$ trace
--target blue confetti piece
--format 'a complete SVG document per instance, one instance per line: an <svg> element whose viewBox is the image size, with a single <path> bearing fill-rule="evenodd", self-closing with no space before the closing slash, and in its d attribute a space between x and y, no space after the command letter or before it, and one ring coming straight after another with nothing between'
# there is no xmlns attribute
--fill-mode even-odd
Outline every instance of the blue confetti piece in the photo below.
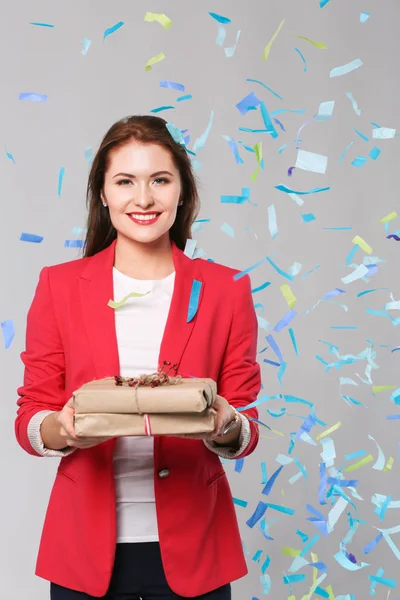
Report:
<svg viewBox="0 0 400 600"><path fill-rule="evenodd" d="M239 102L236 105L236 107L242 115L246 114L250 109L253 109L260 105L261 102L254 93L255 92L252 92L249 94Z"/></svg>
<svg viewBox="0 0 400 600"><path fill-rule="evenodd" d="M312 213L307 213L305 214L301 214L304 224L305 223L311 222L317 219L316 218Z"/></svg>
<svg viewBox="0 0 400 600"><path fill-rule="evenodd" d="M235 460L235 472L242 472L244 465L244 458L240 458Z"/></svg>
<svg viewBox="0 0 400 600"><path fill-rule="evenodd" d="M273 366L280 367L281 365L282 364L275 361L269 360L271 359L265 359L264 357L263 362L264 362L268 364L271 364Z"/></svg>
<svg viewBox="0 0 400 600"><path fill-rule="evenodd" d="M185 90L185 86L182 84L176 82L161 80L160 83L160 87L168 88L184 92Z"/></svg>
<svg viewBox="0 0 400 600"><path fill-rule="evenodd" d="M10 347L13 340L15 336L15 331L14 324L12 320L8 320L1 322L1 326L5 347L6 350Z"/></svg>
<svg viewBox="0 0 400 600"><path fill-rule="evenodd" d="M92 41L87 38L83 38L85 39L81 40L81 47L82 45L81 53L82 55L86 55L88 51Z"/></svg>
<svg viewBox="0 0 400 600"><path fill-rule="evenodd" d="M286 132L286 130L284 126L277 118L273 117L274 122L280 127L282 131Z"/></svg>
<svg viewBox="0 0 400 600"><path fill-rule="evenodd" d="M283 468L283 464L274 472L270 478L261 493L267 496L268 496L275 482L275 481Z"/></svg>
<svg viewBox="0 0 400 600"><path fill-rule="evenodd" d="M214 19L218 22L222 24L227 24L231 22L231 19L228 18L217 14L212 12L207 13Z"/></svg>
<svg viewBox="0 0 400 600"><path fill-rule="evenodd" d="M299 353L299 352L296 339L292 328L289 328L288 330L295 352L298 357Z"/></svg>
<svg viewBox="0 0 400 600"><path fill-rule="evenodd" d="M371 552L381 540L383 538L383 534L381 533L378 534L368 545L364 547L363 552L365 554L367 554Z"/></svg>
<svg viewBox="0 0 400 600"><path fill-rule="evenodd" d="M193 96L190 94L186 94L188 95L181 96L176 99L177 102L179 102L187 100L192 99Z"/></svg>
<svg viewBox="0 0 400 600"><path fill-rule="evenodd" d="M233 497L232 499L233 499L234 504L235 504L241 507L246 508L248 506L248 502L243 500L238 499Z"/></svg>
<svg viewBox="0 0 400 600"><path fill-rule="evenodd" d="M396 586L396 580L373 576L374 575L368 575L368 578L372 581L384 585L389 588L394 589Z"/></svg>
<svg viewBox="0 0 400 600"><path fill-rule="evenodd" d="M65 168L62 166L60 169L58 183L58 196L62 195L61 194L63 181L65 173Z"/></svg>
<svg viewBox="0 0 400 600"><path fill-rule="evenodd" d="M370 152L369 155L372 160L376 160L379 156L381 152L381 150L375 146ZM385 223L385 225L388 225L388 223Z"/></svg>
<svg viewBox="0 0 400 600"><path fill-rule="evenodd" d="M84 244L84 240L79 240L73 239L71 240L65 240L64 245L64 247L69 248L83 248Z"/></svg>
<svg viewBox="0 0 400 600"><path fill-rule="evenodd" d="M361 156L357 156L352 162L351 164L356 167L362 167L368 161L368 157Z"/></svg>
<svg viewBox="0 0 400 600"><path fill-rule="evenodd" d="M369 138L364 134L362 133L358 130L354 128L354 130L360 138L367 142L369 142Z"/></svg>
<svg viewBox="0 0 400 600"><path fill-rule="evenodd" d="M326 490L327 486L327 480L326 465L323 461L320 465L320 480L318 490L318 495L319 503L322 505L326 505L327 503L325 499Z"/></svg>
<svg viewBox="0 0 400 600"><path fill-rule="evenodd" d="M266 282L256 288L252 289L251 293L255 293L260 291L264 289L270 285L272 283L268 281L266 281Z"/></svg>
<svg viewBox="0 0 400 600"><path fill-rule="evenodd" d="M36 243L39 243L43 241L43 236L39 236L34 234L24 233L22 233L20 237L20 241Z"/></svg>
<svg viewBox="0 0 400 600"><path fill-rule="evenodd" d="M202 281L193 280L188 310L187 321L185 322L189 323L193 319L197 312L199 299L202 285Z"/></svg>
<svg viewBox="0 0 400 600"><path fill-rule="evenodd" d="M266 131L270 134L272 138L274 138L278 137L278 133L275 128L272 122L266 106L263 100L260 104L260 108L263 119L265 125Z"/></svg>
<svg viewBox="0 0 400 600"><path fill-rule="evenodd" d="M7 151L6 146L5 148L5 152L8 159L14 162L15 165L16 163L16 162L12 154Z"/></svg>
<svg viewBox="0 0 400 600"><path fill-rule="evenodd" d="M104 33L103 39L105 39L110 35L119 29L124 25L124 22L120 21L113 26L105 30Z"/></svg>
<svg viewBox="0 0 400 600"><path fill-rule="evenodd" d="M295 574L293 575L284 575L283 579L283 583L286 584L295 583L306 580L306 575L304 574ZM323 0L326 1L330 1L328 0Z"/></svg>
<svg viewBox="0 0 400 600"><path fill-rule="evenodd" d="M241 204L249 200L250 194L250 189L248 188L242 188L242 195L240 196L221 195L220 198L221 203L226 203Z"/></svg>
<svg viewBox="0 0 400 600"><path fill-rule="evenodd" d="M278 94L265 84L259 80L248 78L247 77L246 81L257 83L261 85L276 97L281 100L283 100L283 97Z"/></svg>
<svg viewBox="0 0 400 600"><path fill-rule="evenodd" d="M30 92L31 93L20 93L19 98L19 100L35 102L46 102L48 98L48 96L43 94L39 94Z"/></svg>
<svg viewBox="0 0 400 600"><path fill-rule="evenodd" d="M360 21L361 23L365 23L369 18L370 17L370 13L365 12L361 12L360 15Z"/></svg>
<svg viewBox="0 0 400 600"><path fill-rule="evenodd" d="M359 116L361 115L361 111L358 107L357 103L353 96L351 92L347 92L346 94L346 98L347 97L351 100L354 112Z"/></svg>
<svg viewBox="0 0 400 600"><path fill-rule="evenodd" d="M341 76L349 73L357 69L363 65L363 63L360 59L356 59L344 65L335 68L331 70L330 75L331 78Z"/></svg>
<svg viewBox="0 0 400 600"><path fill-rule="evenodd" d="M320 8L322 8L328 4L330 0L320 0Z"/></svg>
<svg viewBox="0 0 400 600"><path fill-rule="evenodd" d="M287 193L293 193L299 195L306 195L315 193L324 192L330 190L330 187L320 188L316 188L306 191L300 191L294 190L282 184L279 185L274 188L278 190Z"/></svg>
<svg viewBox="0 0 400 600"><path fill-rule="evenodd" d="M280 350L278 345L272 335L271 336L270 334L266 336L266 339L270 345L272 349L276 355L280 363L284 362L283 361L283 357Z"/></svg>
<svg viewBox="0 0 400 600"><path fill-rule="evenodd" d="M287 313L286 314L276 325L274 328L274 332L278 332L285 328L293 319L296 316L297 312L292 310Z"/></svg>
<svg viewBox="0 0 400 600"><path fill-rule="evenodd" d="M54 28L54 25L46 23L35 22L31 22L28 24L31 24L35 26L51 28Z"/></svg>
<svg viewBox="0 0 400 600"><path fill-rule="evenodd" d="M306 60L304 56L300 50L298 49L300 48L295 47L295 51L299 54L302 61L303 61L304 67L304 72L307 72L307 65Z"/></svg>
<svg viewBox="0 0 400 600"><path fill-rule="evenodd" d="M277 376L279 381L280 385L283 385L282 380L282 379L287 367L287 363L285 361L279 368Z"/></svg>
<svg viewBox="0 0 400 600"><path fill-rule="evenodd" d="M289 280L292 281L294 280L294 277L280 269L269 257L266 257L266 259L277 272L284 277Z"/></svg>
<svg viewBox="0 0 400 600"><path fill-rule="evenodd" d="M267 469L265 461L261 463L262 477L262 484L266 484L268 481Z"/></svg>
<svg viewBox="0 0 400 600"><path fill-rule="evenodd" d="M163 105L150 110L151 113L155 113L155 114L166 110L175 109L175 107L171 105Z"/></svg>
<svg viewBox="0 0 400 600"><path fill-rule="evenodd" d="M308 553L311 548L315 545L320 538L321 537L317 534L315 534L313 538L304 546L300 553L300 556L303 557Z"/></svg>
<svg viewBox="0 0 400 600"><path fill-rule="evenodd" d="M253 514L248 520L245 524L249 526L247 527L253 528L257 523L264 515L269 505L260 501L257 506Z"/></svg>
<svg viewBox="0 0 400 600"><path fill-rule="evenodd" d="M354 143L354 141L351 141L345 149L340 157L338 162L341 163L343 160L348 150Z"/></svg>

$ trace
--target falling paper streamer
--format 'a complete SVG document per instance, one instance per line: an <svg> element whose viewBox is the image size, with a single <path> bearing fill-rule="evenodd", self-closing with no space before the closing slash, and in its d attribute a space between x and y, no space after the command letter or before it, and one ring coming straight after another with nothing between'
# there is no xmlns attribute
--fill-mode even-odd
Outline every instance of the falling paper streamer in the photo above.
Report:
<svg viewBox="0 0 400 600"><path fill-rule="evenodd" d="M297 300L290 287L288 284L282 284L280 287L282 293L290 309L294 309L293 308Z"/></svg>
<svg viewBox="0 0 400 600"><path fill-rule="evenodd" d="M35 243L39 243L44 240L43 236L39 236L34 234L24 233L22 233L20 237L20 241L30 242Z"/></svg>
<svg viewBox="0 0 400 600"><path fill-rule="evenodd" d="M274 91L269 87L261 81L259 80L248 78L247 77L246 81L257 83L262 86L266 89L272 94L276 97L281 100L283 100L283 97Z"/></svg>
<svg viewBox="0 0 400 600"><path fill-rule="evenodd" d="M192 285L191 293L189 301L188 311L187 318L187 323L191 321L195 316L197 312L200 295L201 288L202 286L202 282L197 280L193 280Z"/></svg>
<svg viewBox="0 0 400 600"><path fill-rule="evenodd" d="M327 167L328 157L326 156L305 151L300 149L298 153L296 164L296 168L298 168L309 171L322 174L326 172Z"/></svg>
<svg viewBox="0 0 400 600"><path fill-rule="evenodd" d="M219 25L216 41L216 43L218 46L222 46L225 40L226 34L226 29L221 25Z"/></svg>
<svg viewBox="0 0 400 600"><path fill-rule="evenodd" d="M187 238L185 246L184 253L188 258L192 259L194 255L196 249L197 241L193 239Z"/></svg>
<svg viewBox="0 0 400 600"><path fill-rule="evenodd" d="M327 47L324 42L319 42L311 40L310 38L299 35L293 32L290 32L295 36L308 42L314 46L320 49L327 49Z"/></svg>
<svg viewBox="0 0 400 600"><path fill-rule="evenodd" d="M277 29L268 43L265 47L262 57L263 60L267 60L273 43L274 41L278 35L285 21L285 19L283 19Z"/></svg>
<svg viewBox="0 0 400 600"><path fill-rule="evenodd" d="M170 81L161 80L160 83L160 87L162 87L176 90L184 92L185 90L185 86L182 84L176 82Z"/></svg>
<svg viewBox="0 0 400 600"><path fill-rule="evenodd" d="M1 323L1 327L4 341L4 345L5 349L8 349L11 345L12 342L15 336L15 331L14 324L12 320L7 320L2 322Z"/></svg>
<svg viewBox="0 0 400 600"><path fill-rule="evenodd" d="M350 100L351 100L354 112L359 116L361 115L361 111L358 107L357 103L353 96L351 92L347 92L346 95Z"/></svg>
<svg viewBox="0 0 400 600"><path fill-rule="evenodd" d="M65 168L62 166L60 169L59 173L58 184L58 196L60 197L62 189L63 182L65 174Z"/></svg>
<svg viewBox="0 0 400 600"><path fill-rule="evenodd" d="M367 161L368 161L368 157L361 156L357 156L351 163L351 165L356 167L360 167L364 166Z"/></svg>
<svg viewBox="0 0 400 600"><path fill-rule="evenodd" d="M20 93L19 98L19 100L35 102L46 102L48 98L48 96L43 94L39 94L30 92L28 93Z"/></svg>
<svg viewBox="0 0 400 600"><path fill-rule="evenodd" d="M81 53L82 55L86 55L88 51L92 41L87 38L83 38L85 39L81 40L81 47L82 45Z"/></svg>
<svg viewBox="0 0 400 600"><path fill-rule="evenodd" d="M262 143L256 143L254 147L254 149L257 161L257 166L256 170L251 176L251 181L255 181L256 178L261 167L262 168L263 167L262 152Z"/></svg>
<svg viewBox="0 0 400 600"><path fill-rule="evenodd" d="M369 153L369 155L372 160L376 160L379 156L381 152L381 150L375 146L373 147Z"/></svg>
<svg viewBox="0 0 400 600"><path fill-rule="evenodd" d="M211 112L209 123L204 133L198 138L196 140L193 147L193 151L196 152L204 147L208 137L211 130L214 113L213 109Z"/></svg>
<svg viewBox="0 0 400 600"><path fill-rule="evenodd" d="M227 223L223 223L219 229L234 239L235 235L233 228Z"/></svg>
<svg viewBox="0 0 400 600"><path fill-rule="evenodd" d="M236 107L242 115L246 114L249 110L257 107L261 102L255 94L256 93L252 92L249 94L239 102L236 105Z"/></svg>
<svg viewBox="0 0 400 600"><path fill-rule="evenodd" d="M331 70L330 75L331 78L341 76L349 73L357 69L363 65L363 63L360 59L356 59L344 65L335 68Z"/></svg>
<svg viewBox="0 0 400 600"><path fill-rule="evenodd" d="M291 189L286 186L282 184L274 187L279 190L287 193L291 193L299 195L305 195L322 192L330 190L330 187L322 188L316 188L306 191L300 191Z"/></svg>
<svg viewBox="0 0 400 600"><path fill-rule="evenodd" d="M231 19L228 18L217 14L212 12L209 12L208 14L219 23L223 24L227 24L231 22Z"/></svg>
<svg viewBox="0 0 400 600"><path fill-rule="evenodd" d="M31 24L35 26L43 27L48 28L54 28L54 25L52 24L37 22L31 22L28 24Z"/></svg>
<svg viewBox="0 0 400 600"><path fill-rule="evenodd" d="M83 248L84 244L84 240L78 240L74 239L72 240L65 240L64 245L64 247L69 248Z"/></svg>
<svg viewBox="0 0 400 600"><path fill-rule="evenodd" d="M110 299L106 305L114 309L118 309L119 308L125 304L129 298L134 297L141 297L146 295L150 293L150 290L149 292L141 293L132 292L119 301L115 301Z"/></svg>
<svg viewBox="0 0 400 600"><path fill-rule="evenodd" d="M228 47L224 48L225 54L227 58L230 58L234 55L238 42L241 32L242 31L238 30L236 35L236 39L235 43L233 47Z"/></svg>
<svg viewBox="0 0 400 600"><path fill-rule="evenodd" d="M356 235L353 239L352 242L357 245L368 254L371 254L373 250L372 250L371 246L364 241L360 236Z"/></svg>
<svg viewBox="0 0 400 600"><path fill-rule="evenodd" d="M242 188L242 194L243 195L239 196L221 195L220 199L222 203L228 203L241 204L249 200L250 194L250 189L248 188Z"/></svg>
<svg viewBox="0 0 400 600"><path fill-rule="evenodd" d="M5 151L7 158L16 164L16 162L13 156L10 152L9 153L5 147Z"/></svg>
<svg viewBox="0 0 400 600"><path fill-rule="evenodd" d="M318 111L317 115L315 117L316 120L329 120L333 113L334 108L335 104L335 101L324 101L326 102L321 102Z"/></svg>
<svg viewBox="0 0 400 600"><path fill-rule="evenodd" d="M165 123L167 128L172 137L173 137L174 141L184 146L185 147L186 146L185 139L182 133L182 131L171 122Z"/></svg>
<svg viewBox="0 0 400 600"><path fill-rule="evenodd" d="M365 23L369 18L370 17L370 13L365 12L361 12L360 15L360 21L361 23Z"/></svg>
<svg viewBox="0 0 400 600"><path fill-rule="evenodd" d="M373 139L391 139L395 137L396 133L396 129L395 129L380 127L381 128L377 128L373 129L372 135Z"/></svg>
<svg viewBox="0 0 400 600"><path fill-rule="evenodd" d="M122 21L120 21L113 26L109 28L104 31L103 39L105 39L110 35L121 28L124 24L124 22Z"/></svg>
<svg viewBox="0 0 400 600"><path fill-rule="evenodd" d="M158 13L146 12L144 19L144 21L149 22L153 22L155 21L161 24L164 29L167 30L171 27L172 23L171 19L169 19L166 15L162 13Z"/></svg>
<svg viewBox="0 0 400 600"><path fill-rule="evenodd" d="M149 59L145 67L145 71L149 71L151 70L153 65L157 63L166 58L164 53L162 52L157 55Z"/></svg>
<svg viewBox="0 0 400 600"><path fill-rule="evenodd" d="M307 72L307 65L306 60L304 56L300 50L296 47L295 46L295 50L299 55L303 63L304 67L304 72Z"/></svg>
<svg viewBox="0 0 400 600"><path fill-rule="evenodd" d="M166 105L158 107L151 109L150 113L151 112L154 113L158 113L166 110L175 109L175 107L171 105Z"/></svg>

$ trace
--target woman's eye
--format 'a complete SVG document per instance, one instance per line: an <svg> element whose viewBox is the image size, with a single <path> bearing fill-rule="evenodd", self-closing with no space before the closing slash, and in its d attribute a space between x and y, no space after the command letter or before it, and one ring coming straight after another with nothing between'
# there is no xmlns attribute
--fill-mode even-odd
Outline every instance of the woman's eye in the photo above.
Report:
<svg viewBox="0 0 400 600"><path fill-rule="evenodd" d="M121 180L116 183L119 185L123 185L131 183L131 181L127 179L123 179L125 180Z"/></svg>
<svg viewBox="0 0 400 600"><path fill-rule="evenodd" d="M168 179L161 177L154 180L157 183L168 183Z"/></svg>

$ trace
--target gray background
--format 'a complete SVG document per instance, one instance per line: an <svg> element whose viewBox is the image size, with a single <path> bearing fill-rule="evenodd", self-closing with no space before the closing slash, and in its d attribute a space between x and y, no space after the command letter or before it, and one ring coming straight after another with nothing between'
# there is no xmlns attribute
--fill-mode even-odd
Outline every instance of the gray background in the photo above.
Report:
<svg viewBox="0 0 400 600"><path fill-rule="evenodd" d="M214 109L214 123L204 150L199 151L202 207L200 217L211 221L193 235L208 258L243 270L269 255L284 271L297 261L303 268L290 285L297 299L292 325L300 351L296 357L287 328L274 335L288 366L280 386L276 367L263 362L263 358L276 359L271 347L259 354L265 394L291 394L314 403L317 416L329 427L340 421L341 427L331 435L336 449L335 469L351 464L344 456L362 449L375 460L344 477L358 480L358 500L345 487L358 511L348 505L329 537L319 539L312 549L328 568L322 587L332 586L335 597L367 598L371 581L367 578L383 567L385 577L398 580L390 598L400 597L399 563L384 539L367 557L361 550L378 534L376 527L387 528L399 525L399 509L389 509L381 522L371 501L374 492L400 499L399 473L398 422L385 419L399 410L390 400L391 390L373 394L371 385L363 383L366 360L325 371L315 354L332 363L336 358L322 341L337 345L340 355L361 353L373 341L378 369L372 371L373 384L400 387L399 376L399 331L388 318L367 314L366 309L383 310L386 302L400 297L397 256L400 243L387 238L380 219L398 208L399 138L375 142L382 154L359 169L350 164L357 154L366 156L373 146L371 121L386 127L399 127L398 39L399 5L395 0L331 1L321 9L318 0L275 0L244 2L163 2L82 0L78 3L21 0L1 4L3 77L1 128L2 143L16 162L3 153L0 159L2 195L0 322L14 321L16 335L8 350L2 342L0 357L3 409L1 413L1 597L10 600L47 598L48 583L33 575L42 524L58 459L39 460L23 453L14 439L16 388L22 383L23 369L19 356L25 344L25 321L42 266L80 258L80 249L64 248L64 240L74 238L73 228L85 225L85 189L88 171L85 148L96 149L107 128L118 118L171 103L177 108L159 114L191 133L190 147L203 132ZM299 471L295 463L285 466L268 497L263 495L261 463L265 461L269 477L279 465L275 456L288 453L291 436L301 427L310 407L277 399L260 405L260 417L278 433L263 433L257 452L245 460L242 473L235 472L235 463L225 463L234 497L247 501L247 507L236 507L251 573L233 585L233 598L240 600L263 597L262 565L269 555L270 598L287 598L291 592L283 582L293 559L283 555L282 547L303 548L297 529L312 538L317 530L307 519L306 503L327 515L333 499L321 507L317 499L322 446L315 436L326 428L317 425L311 431L315 446L297 440L290 457L297 457L309 476L290 484L289 479ZM268 280L272 285L254 295L258 315L272 324L269 332L259 329L259 351L269 345L264 338L289 309L279 288L286 281L267 261L251 273L253 288ZM321 101L336 100L333 116L328 122L313 122L302 130L300 148L329 156L326 175L295 169L290 178L286 171L297 162L294 142L299 127L316 113ZM242 116L234 105L253 90L269 109L306 109L306 114L286 113L278 116L285 128L275 140L267 134L242 133L237 127L264 128L259 109ZM344 263L357 233L369 243L380 260L378 274L345 286L340 279L353 269ZM371 566L350 573L333 558L349 528L348 513L361 522L347 550ZM245 524L260 500L296 509L292 517L269 509L266 515L272 542L265 539L258 526L251 529ZM255 155L239 150L246 163L237 166L224 134L251 146L262 140L265 166L253 183L250 178L256 167ZM233 46L238 28L242 33L232 59L215 43L218 26L209 11L230 17L225 46ZM283 183L298 190L330 186L329 192L305 196L302 208L273 186ZM298 571L307 577L293 586L293 596L302 599L312 586L313 568L307 565ZM330 79L329 70L360 57L365 65L346 76ZM251 203L231 205L220 203L220 194L240 194L242 187L251 187ZM194 99L176 103L179 92L160 87L160 79L181 82ZM378 453L370 434L378 441L387 460L393 456L393 468L385 472L373 469ZM167 32L157 23L143 22L147 11L166 13L174 23ZM268 205L274 204L280 233L273 241L268 230ZM345 290L335 303L324 302L307 314L313 305L336 286ZM262 61L262 51L283 18L287 20L275 41L267 61ZM18 101L21 91L48 94L47 103ZM148 59L162 51L167 57L149 72L143 70ZM22 231L44 236L40 244L19 241ZM281 95L283 102L246 78L259 79ZM291 32L324 42L329 49L320 50ZM121 20L126 24L103 41L103 31ZM366 405L350 407L340 396L340 390ZM357 117L345 92L352 92L362 113ZM60 167L66 167L61 195L56 194ZM224 221L235 229L234 239L219 230ZM377 584L376 598L386 599L389 588ZM340 386L340 377L352 377L359 386ZM85 56L80 52L83 37L93 42ZM300 213L313 213L317 220L304 224ZM55 24L53 29L31 26L30 21ZM358 298L357 293L371 288L387 288ZM368 23L360 24L360 11L372 13ZM301 49L307 61L307 73L294 47ZM400 218L390 222L390 232L400 229ZM338 162L343 149L354 140L343 162ZM323 227L352 227L351 231L329 231ZM365 253L359 249L352 262L360 264ZM370 138L366 143L354 131L355 127ZM257 550L263 551L259 562L252 560ZM320 268L304 278L304 274L319 264ZM358 329L331 329L348 325ZM400 533L392 539L400 545Z"/></svg>

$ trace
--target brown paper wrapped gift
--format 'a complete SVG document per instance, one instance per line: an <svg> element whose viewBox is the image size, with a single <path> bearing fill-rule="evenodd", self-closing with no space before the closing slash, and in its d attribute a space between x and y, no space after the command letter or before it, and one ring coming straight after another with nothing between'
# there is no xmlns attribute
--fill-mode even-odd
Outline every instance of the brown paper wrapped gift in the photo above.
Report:
<svg viewBox="0 0 400 600"><path fill-rule="evenodd" d="M76 434L80 437L99 437L112 436L204 433L214 431L217 412L212 408L216 397L216 383L210 378L195 378L169 377L164 374L153 374L132 378L110 377L88 382L73 393L75 415L74 420ZM154 388L150 383L155 383Z"/></svg>

